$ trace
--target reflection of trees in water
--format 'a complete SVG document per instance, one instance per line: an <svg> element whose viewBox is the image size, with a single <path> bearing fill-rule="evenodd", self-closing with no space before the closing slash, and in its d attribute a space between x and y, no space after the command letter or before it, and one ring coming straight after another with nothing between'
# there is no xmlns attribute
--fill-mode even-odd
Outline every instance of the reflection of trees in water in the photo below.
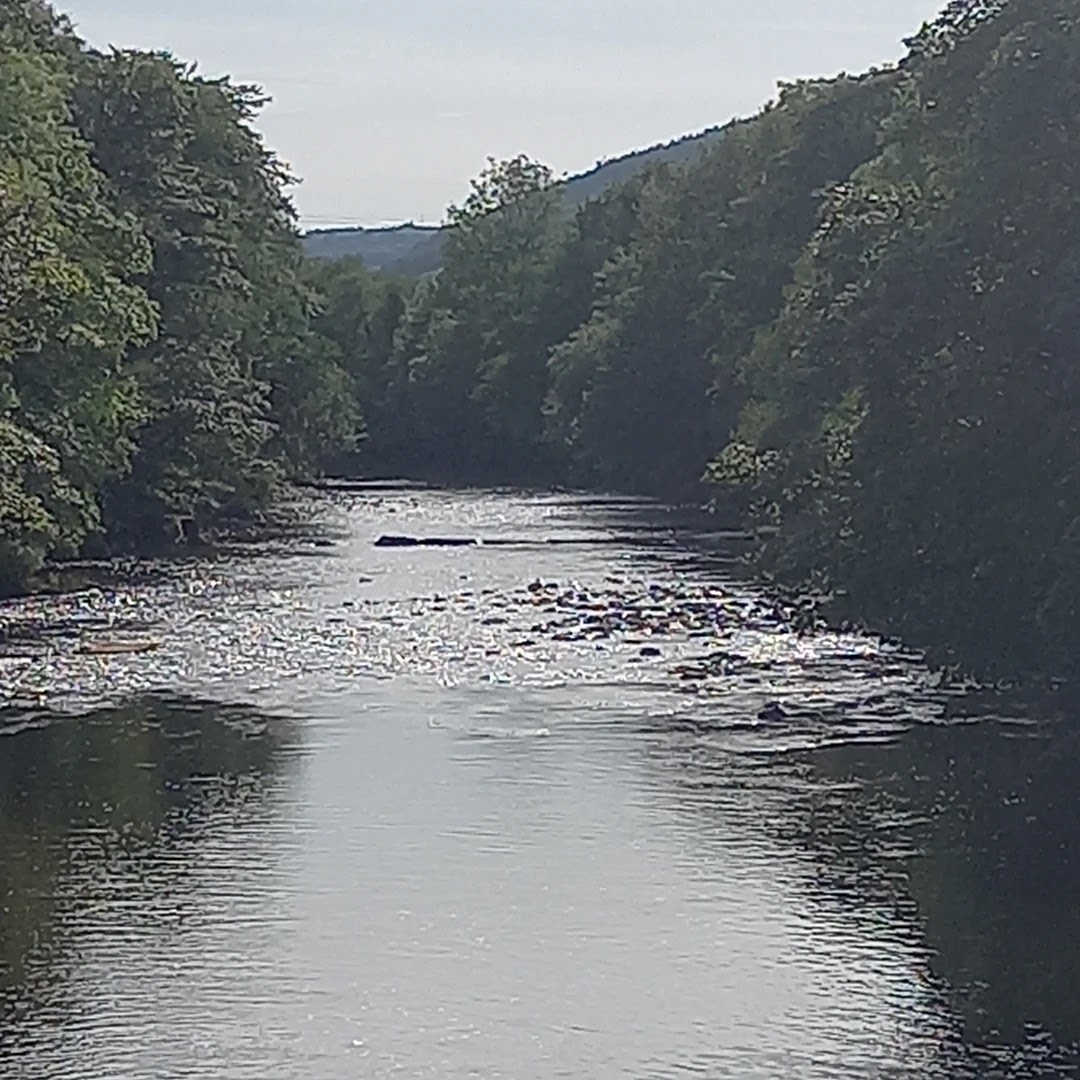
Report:
<svg viewBox="0 0 1080 1080"><path fill-rule="evenodd" d="M637 556L645 561L678 562L684 572L711 575L734 570L741 576L748 576L739 559L748 552L751 539L741 526L742 516L731 512L712 513L694 505L669 505L645 499L600 498L595 500L579 499L573 503L575 510L586 509L592 524L606 529L619 538L632 538Z"/></svg>
<svg viewBox="0 0 1080 1080"><path fill-rule="evenodd" d="M964 1078L997 1075L1017 1080L1080 1075L1080 821L1076 800L1080 787L1080 733L1059 722L1031 722L1047 716L1047 702L967 699L958 706L942 701L946 713L962 707L969 716L915 727L894 741L846 743L810 752L744 757L708 749L709 740L663 742L651 757L667 776L663 788L676 790L679 811L704 819L733 816L814 860L809 902L869 940L905 941L928 956L928 970L918 975L927 1000L959 1016L962 1031L941 1030L941 1074Z"/></svg>
<svg viewBox="0 0 1080 1080"><path fill-rule="evenodd" d="M1051 1053L1044 1030L1063 1046L1080 1042L1080 861L1077 857L1076 793L1080 788L1080 734L1000 723L916 728L892 745L835 747L808 758L811 779L802 813L795 815L791 836L820 855L826 885L894 879L898 903L911 902L933 957L932 970L952 987L955 1007L965 1022L965 1037L974 1045L1027 1045L1028 1054ZM851 779L858 783L837 793L835 783Z"/></svg>
<svg viewBox="0 0 1080 1080"><path fill-rule="evenodd" d="M270 719L247 707L219 705L196 700L150 698L80 716L32 717L0 712L0 1012L27 1009L56 989L65 960L64 924L59 908L96 902L94 867L102 875L113 865L139 868L139 860L165 849L198 842L211 820L216 824L240 812L263 792L265 781L282 767L284 743L291 738L292 726L287 720Z"/></svg>

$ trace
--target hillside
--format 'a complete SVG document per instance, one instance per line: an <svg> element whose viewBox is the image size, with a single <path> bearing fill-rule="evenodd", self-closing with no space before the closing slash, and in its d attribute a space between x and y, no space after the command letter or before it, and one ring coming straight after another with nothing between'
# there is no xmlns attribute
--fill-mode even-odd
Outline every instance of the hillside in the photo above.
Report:
<svg viewBox="0 0 1080 1080"><path fill-rule="evenodd" d="M356 227L312 230L303 237L306 254L319 259L337 259L352 256L359 256L367 267L373 270L397 270L415 254L421 253L421 264L433 257L425 252L435 253L436 265L441 246L441 227L420 225L410 222L399 225L386 227Z"/></svg>
<svg viewBox="0 0 1080 1080"><path fill-rule="evenodd" d="M389 227L354 227L311 230L302 239L307 255L321 259L360 258L369 269L412 275L429 272L441 266L445 233L441 227L420 225L411 222ZM572 212L587 201L630 179L648 165L685 163L693 160L719 137L726 128L714 127L698 133L598 162L592 169L569 178L560 184L567 209Z"/></svg>
<svg viewBox="0 0 1080 1080"><path fill-rule="evenodd" d="M712 145L730 125L710 127L701 132L625 154L611 160L602 160L592 169L567 179L563 185L567 202L571 209L575 209L588 200L597 197L614 186L625 183L647 166L661 164L679 165L695 160L699 154Z"/></svg>

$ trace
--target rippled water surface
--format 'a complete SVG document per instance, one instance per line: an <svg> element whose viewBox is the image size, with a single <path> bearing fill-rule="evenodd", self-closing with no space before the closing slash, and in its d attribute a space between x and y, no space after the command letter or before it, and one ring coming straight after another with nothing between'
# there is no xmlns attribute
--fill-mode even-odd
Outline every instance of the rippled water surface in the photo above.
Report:
<svg viewBox="0 0 1080 1080"><path fill-rule="evenodd" d="M1080 1025L1080 884L1075 841L1080 750L1069 705L946 688L900 646L853 634L810 632L732 570L743 539L651 504L498 493L342 492L304 505L307 537L171 564L86 568L92 588L0 606L0 1076L16 1078L282 1078L806 1077L1043 1077L1076 1075ZM497 543L461 548L376 548L381 533L481 537Z"/></svg>

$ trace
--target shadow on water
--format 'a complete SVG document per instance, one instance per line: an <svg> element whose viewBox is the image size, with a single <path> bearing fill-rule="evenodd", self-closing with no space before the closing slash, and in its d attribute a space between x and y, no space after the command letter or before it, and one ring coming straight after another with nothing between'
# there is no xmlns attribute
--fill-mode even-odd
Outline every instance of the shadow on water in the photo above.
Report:
<svg viewBox="0 0 1080 1080"><path fill-rule="evenodd" d="M1040 1027L1061 1043L1080 1046L1080 906L1080 869L1076 841L1076 794L1080 787L1080 736L1075 731L990 722L971 726L916 729L892 746L830 749L816 756L812 768L819 777L858 779L860 795L849 807L809 806L807 840L832 866L856 865L859 859L901 856L936 970L953 987L970 1039L976 1042L1018 1042Z"/></svg>
<svg viewBox="0 0 1080 1080"><path fill-rule="evenodd" d="M299 740L296 725L288 719L267 717L248 707L223 705L194 699L149 697L78 716L0 711L0 1022L41 1011L62 1019L65 972L79 960L69 933L92 910L120 902L137 904L129 888L151 864L169 859L168 888L183 890L182 859L169 857L199 845L214 830L226 827L261 802L271 779L282 773L288 758L284 751Z"/></svg>
<svg viewBox="0 0 1080 1080"><path fill-rule="evenodd" d="M1080 1075L1080 852L1077 845L1077 793L1080 789L1080 738L1073 709L1059 698L1019 702L986 692L949 707L942 723L917 725L895 738L834 745L777 758L734 759L700 746L663 763L679 793L678 804L705 820L738 786L776 792L775 811L759 824L767 834L805 854L815 867L808 902L861 926L884 942L898 934L920 940L926 956L927 991L941 997L957 1018L957 1031L942 1036L942 1059L953 1077L1037 1078Z"/></svg>
<svg viewBox="0 0 1080 1080"><path fill-rule="evenodd" d="M1080 704L1073 693L975 691L941 697L939 722L916 724L898 737L839 743L790 756L784 814L765 824L769 832L807 852L817 865L817 899L859 917L860 909L883 902L900 921L911 922L927 947L930 974L962 1024L954 1059L957 1075L1015 1077L1080 1076L1080 849L1077 838L1080 779ZM670 563L670 553L682 554L686 570L713 567L747 551L752 540L710 514L628 501L597 507L600 516ZM696 790L689 804L702 808L701 787L732 780L726 763L708 753L681 763L679 783ZM764 758L745 783L776 783L777 760Z"/></svg>
<svg viewBox="0 0 1080 1080"><path fill-rule="evenodd" d="M686 574L715 574L718 569L741 570L745 558L752 550L755 541L753 536L725 511L715 512L695 505L669 505L645 499L608 498L574 503L575 510L587 508L595 524L635 547L643 562L659 564Z"/></svg>

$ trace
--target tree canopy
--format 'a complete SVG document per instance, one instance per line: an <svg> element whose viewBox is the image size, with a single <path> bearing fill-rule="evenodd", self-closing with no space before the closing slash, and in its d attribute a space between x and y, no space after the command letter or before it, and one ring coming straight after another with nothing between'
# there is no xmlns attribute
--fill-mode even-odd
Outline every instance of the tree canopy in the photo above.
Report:
<svg viewBox="0 0 1080 1080"><path fill-rule="evenodd" d="M319 302L309 281L286 191L291 179L249 126L263 101L257 89L202 77L164 53L94 52L41 0L23 0L0 7L0 588L18 588L48 555L74 553L91 541L140 546L260 510L280 479L314 468L357 441L357 402L337 348L312 331Z"/></svg>
<svg viewBox="0 0 1080 1080"><path fill-rule="evenodd" d="M797 262L783 311L759 336L743 367L749 398L737 436L721 457L716 478L733 480L733 462L751 460L757 509L781 530L762 554L763 565L795 581L812 575L840 596L843 607L933 647L938 654L1006 673L1040 668L1070 676L1077 666L1072 631L1080 600L1076 393L1075 348L1080 313L1074 291L1080 248L1077 229L1080 51L1075 8L1061 0L1035 0L1026 4L955 3L913 42L876 157L828 193L820 225Z"/></svg>

